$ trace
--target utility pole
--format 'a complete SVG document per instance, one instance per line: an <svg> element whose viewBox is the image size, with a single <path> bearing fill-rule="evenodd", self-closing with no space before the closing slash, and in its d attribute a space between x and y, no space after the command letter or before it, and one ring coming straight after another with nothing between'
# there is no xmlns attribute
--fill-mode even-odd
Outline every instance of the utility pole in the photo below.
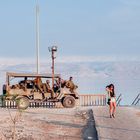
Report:
<svg viewBox="0 0 140 140"><path fill-rule="evenodd" d="M37 74L41 73L40 72L40 66L39 53L40 44L39 39L39 6L37 3L36 8L36 58L37 70Z"/></svg>
<svg viewBox="0 0 140 140"><path fill-rule="evenodd" d="M56 57L55 56L55 52L57 52L57 46L51 46L53 47L49 47L49 52L51 52L52 64L52 68L51 66L52 70L52 89L54 86L54 77L55 72L54 68L55 70L54 66L55 62L54 61Z"/></svg>

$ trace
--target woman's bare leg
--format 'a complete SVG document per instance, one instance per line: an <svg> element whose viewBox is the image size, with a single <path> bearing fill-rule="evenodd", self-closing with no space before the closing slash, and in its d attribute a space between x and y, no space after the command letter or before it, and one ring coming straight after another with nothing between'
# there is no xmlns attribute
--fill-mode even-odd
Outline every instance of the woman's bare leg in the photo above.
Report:
<svg viewBox="0 0 140 140"><path fill-rule="evenodd" d="M116 107L116 102L114 102L112 103L113 107L113 108L112 112L114 118L115 117Z"/></svg>
<svg viewBox="0 0 140 140"><path fill-rule="evenodd" d="M112 117L112 106L113 108L112 102L110 102L109 111L110 117Z"/></svg>

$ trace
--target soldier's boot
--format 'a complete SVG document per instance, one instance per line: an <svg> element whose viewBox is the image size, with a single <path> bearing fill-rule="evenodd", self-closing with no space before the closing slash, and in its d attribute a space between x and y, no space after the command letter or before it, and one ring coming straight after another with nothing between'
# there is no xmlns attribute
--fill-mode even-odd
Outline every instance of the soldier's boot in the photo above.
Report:
<svg viewBox="0 0 140 140"><path fill-rule="evenodd" d="M42 93L42 95L43 101L45 99L45 95L43 91Z"/></svg>
<svg viewBox="0 0 140 140"><path fill-rule="evenodd" d="M53 91L51 92L51 96L54 100L55 96L55 95Z"/></svg>

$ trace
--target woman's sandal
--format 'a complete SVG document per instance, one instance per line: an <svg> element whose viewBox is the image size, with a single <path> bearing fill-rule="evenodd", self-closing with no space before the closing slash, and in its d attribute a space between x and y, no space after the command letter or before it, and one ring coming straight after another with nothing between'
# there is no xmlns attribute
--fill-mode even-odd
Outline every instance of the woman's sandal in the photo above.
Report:
<svg viewBox="0 0 140 140"><path fill-rule="evenodd" d="M112 114L112 117L115 118L115 116L116 115Z"/></svg>

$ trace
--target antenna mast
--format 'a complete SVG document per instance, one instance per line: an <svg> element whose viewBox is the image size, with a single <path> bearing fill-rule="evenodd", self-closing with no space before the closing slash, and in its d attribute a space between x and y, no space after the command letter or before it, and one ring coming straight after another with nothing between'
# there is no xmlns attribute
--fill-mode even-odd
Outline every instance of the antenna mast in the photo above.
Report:
<svg viewBox="0 0 140 140"><path fill-rule="evenodd" d="M36 55L37 59L36 62L37 60L36 64L37 62L37 74L41 73L40 72L40 65L39 54L39 50L40 46L38 45L40 45L39 38L39 6L37 3L36 8L36 53L37 57Z"/></svg>

